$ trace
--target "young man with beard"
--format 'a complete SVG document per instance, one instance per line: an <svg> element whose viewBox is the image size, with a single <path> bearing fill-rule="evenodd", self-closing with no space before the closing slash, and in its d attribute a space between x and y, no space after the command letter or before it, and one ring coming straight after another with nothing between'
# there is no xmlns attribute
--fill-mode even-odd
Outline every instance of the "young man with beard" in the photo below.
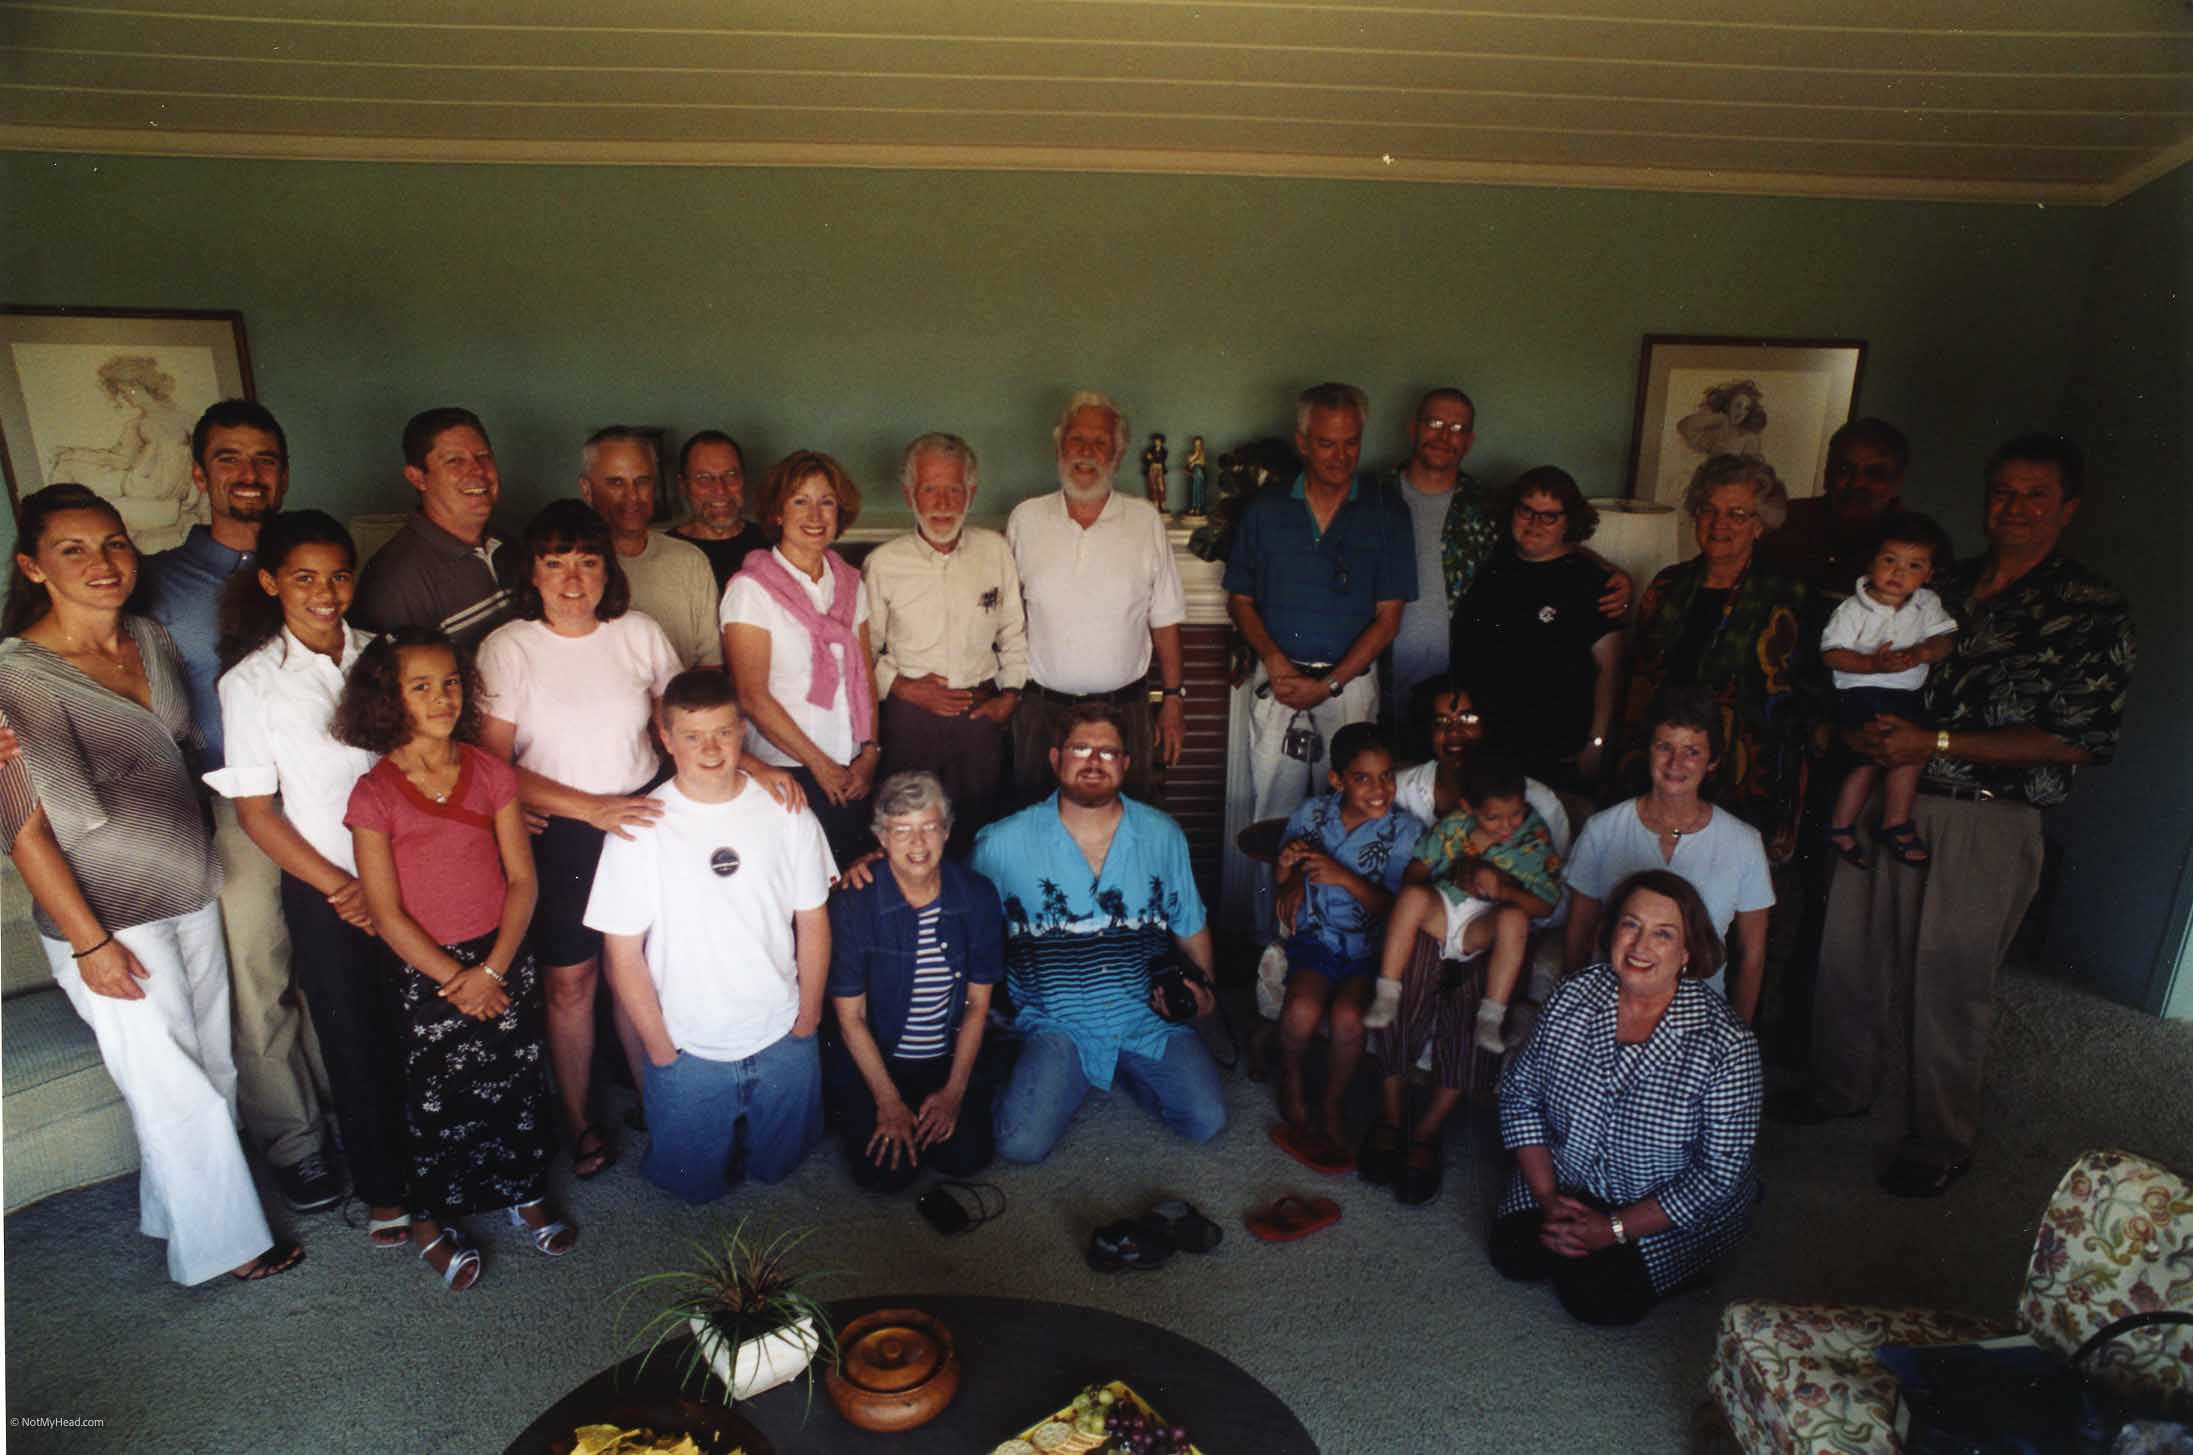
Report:
<svg viewBox="0 0 2193 1455"><path fill-rule="evenodd" d="M918 529L876 547L864 566L881 709L879 780L903 771L929 771L939 778L955 809L953 851L962 853L998 807L1007 723L1013 718L1028 676L1028 653L1019 574L1005 536L963 524L979 485L979 461L966 441L948 433L925 433L902 452L901 483Z"/></svg>
<svg viewBox="0 0 2193 1455"><path fill-rule="evenodd" d="M651 617L667 635L683 669L722 665L722 646L716 615L720 593L708 560L697 546L651 529L659 470L657 444L651 436L626 426L611 425L592 434L582 450L581 496L606 522L631 594L631 607Z"/></svg>
<svg viewBox="0 0 2193 1455"><path fill-rule="evenodd" d="M280 871L242 828L233 799L213 797L214 844L225 876L219 899L230 962L238 1111L250 1137L274 1167L284 1200L294 1212L311 1212L335 1205L343 1187L322 1152L314 1035L291 986L291 945L280 907ZM219 601L232 575L253 568L261 526L282 506L288 483L286 436L272 413L252 401L228 400L209 407L192 431L193 479L208 498L211 523L194 525L183 544L145 559L139 604L166 628L182 659L192 714L204 743L200 772L215 772L224 766L222 718L216 684L222 670L217 651Z"/></svg>
<svg viewBox="0 0 2193 1455"><path fill-rule="evenodd" d="M1060 715L1070 706L1098 701L1116 708L1122 717L1130 759L1126 791L1145 802L1153 795L1155 763L1177 762L1185 734L1180 623L1185 619L1184 596L1164 521L1150 502L1117 494L1112 482L1130 436L1127 417L1108 396L1083 389L1070 396L1053 429L1061 491L1025 500L1010 515L1006 534L1025 590L1030 681L1012 730L1016 786L1024 802L1048 794L1052 781L1047 758ZM1154 656L1165 700L1152 721L1147 677Z"/></svg>
<svg viewBox="0 0 2193 1455"><path fill-rule="evenodd" d="M1165 813L1121 794L1130 765L1120 712L1100 702L1065 708L1048 758L1059 786L1052 796L984 829L977 838L972 867L996 886L1004 905L1007 980L1024 1046L993 1113L998 1156L1028 1164L1047 1158L1091 1090L1108 1091L1121 1079L1137 1103L1189 1141L1207 1141L1224 1127L1226 1100L1216 1066L1190 1022L1211 1011L1212 944L1204 907L1193 880L1184 833ZM1152 961L1174 956L1193 969L1185 982L1194 1007L1188 1019L1168 1020L1150 972Z"/></svg>

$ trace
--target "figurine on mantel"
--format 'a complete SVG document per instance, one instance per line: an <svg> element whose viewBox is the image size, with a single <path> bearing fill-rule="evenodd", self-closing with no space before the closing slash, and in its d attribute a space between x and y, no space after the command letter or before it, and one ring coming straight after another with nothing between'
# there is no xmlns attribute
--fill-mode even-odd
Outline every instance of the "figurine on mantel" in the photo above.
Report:
<svg viewBox="0 0 2193 1455"><path fill-rule="evenodd" d="M1168 453L1164 433L1153 433L1141 457L1148 498L1160 516L1166 515L1166 472Z"/></svg>
<svg viewBox="0 0 2193 1455"><path fill-rule="evenodd" d="M1185 521L1199 521L1204 519L1209 467L1204 438L1195 434L1184 462L1185 508L1181 518Z"/></svg>

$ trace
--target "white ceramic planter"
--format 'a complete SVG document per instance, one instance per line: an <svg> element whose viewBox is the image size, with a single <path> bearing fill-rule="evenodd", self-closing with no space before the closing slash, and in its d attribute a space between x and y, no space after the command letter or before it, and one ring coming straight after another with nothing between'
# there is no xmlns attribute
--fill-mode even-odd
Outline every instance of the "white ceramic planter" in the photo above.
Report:
<svg viewBox="0 0 2193 1455"><path fill-rule="evenodd" d="M745 1400L792 1380L810 1364L820 1345L811 1319L804 1319L730 1349L712 1325L696 1317L688 1323L716 1378L730 1390L734 1401Z"/></svg>

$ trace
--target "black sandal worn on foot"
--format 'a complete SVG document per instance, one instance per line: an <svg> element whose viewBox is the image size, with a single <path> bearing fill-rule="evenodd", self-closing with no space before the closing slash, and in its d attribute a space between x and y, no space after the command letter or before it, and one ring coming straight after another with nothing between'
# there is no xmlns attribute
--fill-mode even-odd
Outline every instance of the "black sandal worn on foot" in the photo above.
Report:
<svg viewBox="0 0 2193 1455"><path fill-rule="evenodd" d="M1857 868L1864 869L1869 867L1869 861L1860 844L1853 824L1829 825L1824 831L1824 838L1831 848L1846 862Z"/></svg>
<svg viewBox="0 0 2193 1455"><path fill-rule="evenodd" d="M1878 832L1878 838L1901 864L1914 867L1923 866L1930 862L1931 855L1911 819L1898 824L1882 826Z"/></svg>
<svg viewBox="0 0 2193 1455"><path fill-rule="evenodd" d="M602 1174L613 1163L614 1157L609 1145L597 1126L589 1124L574 1141L571 1158L574 1176L580 1181L589 1180Z"/></svg>
<svg viewBox="0 0 2193 1455"><path fill-rule="evenodd" d="M304 1250L298 1245L277 1241L242 1271L231 1271L230 1276L237 1281L248 1282L259 1281L282 1274L298 1266L304 1259Z"/></svg>

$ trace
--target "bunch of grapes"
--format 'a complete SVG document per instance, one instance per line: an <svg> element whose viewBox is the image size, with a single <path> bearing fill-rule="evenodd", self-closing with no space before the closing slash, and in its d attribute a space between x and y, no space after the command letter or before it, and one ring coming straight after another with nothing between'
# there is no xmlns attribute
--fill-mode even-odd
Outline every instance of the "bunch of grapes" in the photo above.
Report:
<svg viewBox="0 0 2193 1455"><path fill-rule="evenodd" d="M1188 1433L1183 1426L1163 1424L1155 1415L1121 1402L1111 1404L1107 1420L1106 1432L1115 1448L1125 1455L1187 1455L1191 1448Z"/></svg>

